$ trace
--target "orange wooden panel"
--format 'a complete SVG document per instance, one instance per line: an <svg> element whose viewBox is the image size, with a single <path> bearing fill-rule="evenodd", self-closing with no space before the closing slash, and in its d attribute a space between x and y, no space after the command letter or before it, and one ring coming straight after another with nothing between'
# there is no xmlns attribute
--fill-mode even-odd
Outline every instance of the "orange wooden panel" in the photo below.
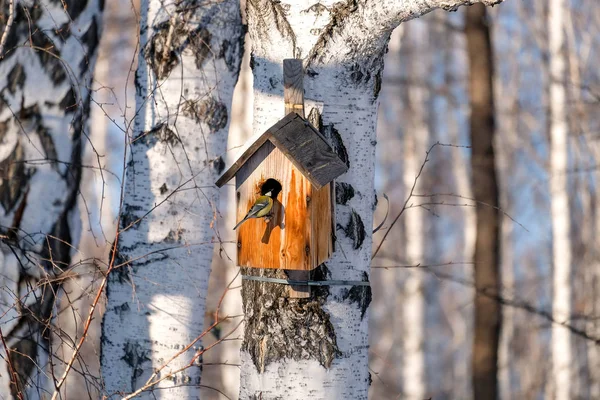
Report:
<svg viewBox="0 0 600 400"><path fill-rule="evenodd" d="M238 256L237 266L264 268L274 268L296 270L310 270L317 266L316 257L313 253L316 249L312 242L313 230L310 223L311 201L306 202L312 195L312 185L286 157L286 156L268 141L249 159L236 175L237 199L237 222L243 218L261 192L261 186L269 178L276 179L283 187L275 200L272 219L268 223L263 219L250 219L237 229Z"/></svg>
<svg viewBox="0 0 600 400"><path fill-rule="evenodd" d="M331 232L332 227L331 192L330 183L318 190L313 190L313 197L311 201L311 216L313 233L312 237L313 241L312 261L314 265L318 266L329 258L333 251L333 242Z"/></svg>

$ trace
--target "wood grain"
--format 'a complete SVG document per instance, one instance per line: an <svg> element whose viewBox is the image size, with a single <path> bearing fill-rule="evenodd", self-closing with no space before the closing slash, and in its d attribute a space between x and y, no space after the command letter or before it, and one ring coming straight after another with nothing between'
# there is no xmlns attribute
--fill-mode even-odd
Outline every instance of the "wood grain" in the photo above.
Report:
<svg viewBox="0 0 600 400"><path fill-rule="evenodd" d="M295 113L291 113L279 121L253 142L221 177L217 180L216 185L221 187L236 175L240 169L253 155L256 151L269 141L279 148L287 157L308 179L318 190L347 171L348 167L331 148L324 137L306 120ZM241 179L238 174L236 179Z"/></svg>
<svg viewBox="0 0 600 400"><path fill-rule="evenodd" d="M312 242L312 232L306 198L312 194L312 187L310 183L293 164L288 161L285 155L268 141L242 168L238 174L244 178L237 187L238 198L237 221L241 220L260 194L261 185L269 178L275 179L281 183L283 189L274 201L274 216L269 223L262 219L252 219L241 225L237 230L238 254L238 265L250 267L288 269L293 270L309 270L314 268L310 254L305 251Z"/></svg>
<svg viewBox="0 0 600 400"><path fill-rule="evenodd" d="M304 117L304 104L303 71L302 60L298 59L283 59L284 91L285 115L292 113L296 113Z"/></svg>

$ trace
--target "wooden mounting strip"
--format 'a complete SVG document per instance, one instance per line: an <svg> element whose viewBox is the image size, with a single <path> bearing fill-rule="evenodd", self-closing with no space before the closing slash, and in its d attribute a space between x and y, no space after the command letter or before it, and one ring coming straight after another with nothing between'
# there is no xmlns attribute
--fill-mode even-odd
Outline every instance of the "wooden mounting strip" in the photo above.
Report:
<svg viewBox="0 0 600 400"><path fill-rule="evenodd" d="M298 59L283 59L283 65L284 87L284 94L285 112L284 116L294 112L304 117L304 99L303 76L303 71L302 60ZM288 294L290 298L309 298L311 294L310 286L288 286ZM310 271L287 271L288 276L294 280L304 280L308 281L310 278Z"/></svg>
<svg viewBox="0 0 600 400"><path fill-rule="evenodd" d="M283 59L284 91L285 115L294 112L304 117L304 99L303 76L303 71L302 60L298 59Z"/></svg>

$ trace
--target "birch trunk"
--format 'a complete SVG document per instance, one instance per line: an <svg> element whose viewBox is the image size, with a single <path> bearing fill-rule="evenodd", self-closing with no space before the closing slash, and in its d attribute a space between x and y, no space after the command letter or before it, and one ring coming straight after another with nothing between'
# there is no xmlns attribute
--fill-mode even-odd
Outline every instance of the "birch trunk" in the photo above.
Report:
<svg viewBox="0 0 600 400"><path fill-rule="evenodd" d="M469 64L470 130L472 150L471 164L473 192L476 203L477 232L474 255L475 271L475 285L478 291L475 296L475 329L472 360L472 378L474 399L498 399L497 377L498 373L498 350L501 321L501 304L493 297L499 294L500 284L500 242L501 222L498 210L499 200L494 144L495 128L495 115L493 93L493 55L486 9L481 5L475 5L467 9L465 27ZM482 291L489 296L482 295Z"/></svg>
<svg viewBox="0 0 600 400"><path fill-rule="evenodd" d="M107 289L108 305L103 324L101 364L107 395L124 394L141 391L140 398L198 399L202 361L199 341L184 351L184 347L193 343L203 331L203 320L214 238L219 236L216 227L218 194L214 182L223 169L230 106L243 52L243 32L238 1L229 0L199 5L192 1L166 2L155 0L145 0L141 6L139 66L136 75L137 115L133 135L127 138L130 154L127 166L127 179L121 211L118 250L115 265L124 264L110 273Z"/></svg>
<svg viewBox="0 0 600 400"><path fill-rule="evenodd" d="M81 172L81 154L86 135L90 103L90 87L100 33L102 1L84 2L29 1L16 2L0 1L0 37L6 34L0 61L0 221L2 242L0 249L0 326L5 344L0 345L0 393L9 397L40 398L49 388L45 376L54 376L53 364L49 362L54 343L49 340L57 299L55 295L62 279L69 278L71 259L80 237L81 221L77 205ZM4 30L12 11L14 23ZM10 349L7 365L6 348Z"/></svg>
<svg viewBox="0 0 600 400"><path fill-rule="evenodd" d="M330 260L315 270L312 279L369 281L372 221L375 198L373 185L377 99L380 87L384 53L392 30L401 22L417 17L438 7L453 9L469 1L432 1L427 3L415 1L340 2L328 1L310 5L305 2L254 0L247 3L249 31L253 43L252 62L254 77L254 133L262 132L283 117L282 59L294 57L303 59L306 72L304 83L307 115L329 138L340 155L349 164L349 171L336 182L336 251ZM369 389L367 323L371 292L364 286L332 286L313 291L313 298L305 300L284 298L285 286L244 280L242 294L247 324L242 352L241 398L331 399L336 398L366 399ZM263 274L269 276L286 277L282 271L248 270L244 274Z"/></svg>
<svg viewBox="0 0 600 400"><path fill-rule="evenodd" d="M420 44L424 47L428 41L428 28L426 24L413 22L406 30L405 38L408 42L410 59L405 62L409 63L407 81L407 102L408 128L404 132L404 185L408 192L412 188L428 150L430 134L428 124L427 106L428 98L428 77L430 70L427 56L418 53ZM426 398L425 355L424 351L425 329L425 291L424 272L417 269L406 269L401 275L404 282L398 281L398 289L402 288L402 319L398 342L402 347L401 362L402 398L418 400ZM408 265L416 265L424 262L427 227L426 211L421 208L415 208L407 211L404 216L406 239L406 260ZM425 176L421 176L415 188L415 193L423 193Z"/></svg>
<svg viewBox="0 0 600 400"><path fill-rule="evenodd" d="M566 10L565 0L551 0L548 5L549 87L550 171L551 213L552 222L553 278L552 312L554 320L558 322L552 325L552 370L550 379L553 398L557 400L565 400L570 398L572 373L571 372L571 339L569 330L559 323L569 323L571 311L571 272L570 219L567 176L568 150L565 77L566 70L564 48L565 43L563 14Z"/></svg>

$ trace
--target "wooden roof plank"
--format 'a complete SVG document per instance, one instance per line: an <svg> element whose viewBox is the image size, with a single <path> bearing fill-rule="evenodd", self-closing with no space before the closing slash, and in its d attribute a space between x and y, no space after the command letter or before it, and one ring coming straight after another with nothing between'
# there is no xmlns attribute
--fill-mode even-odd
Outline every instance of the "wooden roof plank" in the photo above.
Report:
<svg viewBox="0 0 600 400"><path fill-rule="evenodd" d="M322 187L347 171L347 166L336 154L326 140L307 120L295 113L291 113L279 121L253 142L222 176L215 183L220 187L227 183L258 149L268 140L283 152L286 156L306 177L317 189Z"/></svg>

